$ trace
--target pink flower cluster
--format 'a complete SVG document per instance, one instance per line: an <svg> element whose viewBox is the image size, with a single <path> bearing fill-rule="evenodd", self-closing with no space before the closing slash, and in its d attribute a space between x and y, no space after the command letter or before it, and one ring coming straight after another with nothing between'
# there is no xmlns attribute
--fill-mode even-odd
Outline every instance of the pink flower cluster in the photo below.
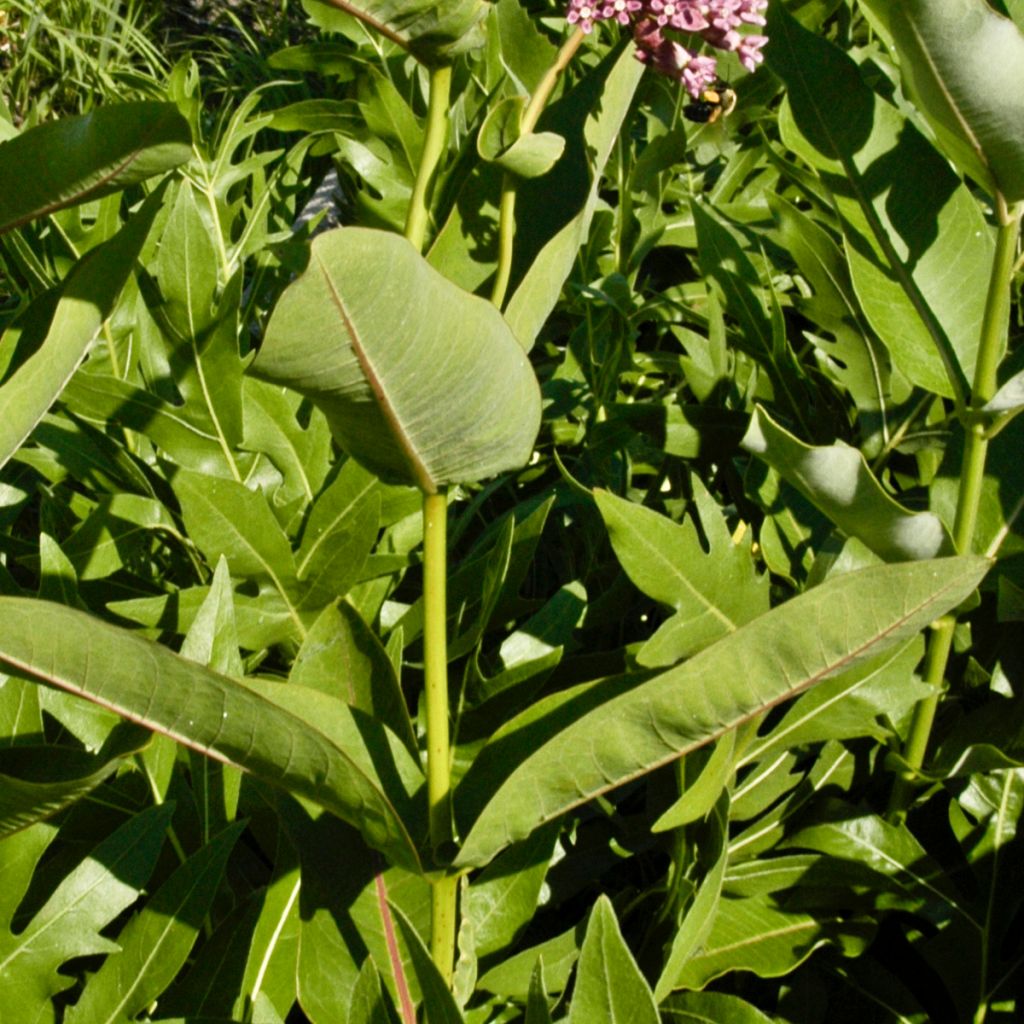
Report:
<svg viewBox="0 0 1024 1024"><path fill-rule="evenodd" d="M739 29L744 25L764 26L768 0L569 0L567 20L589 34L595 22L607 20L632 27L638 59L660 72L682 82L689 93L696 99L717 80L717 60L713 57L701 55L666 34L666 29L691 34L718 49L737 53L740 61L749 71L754 71L763 58L761 50L767 41L767 36L741 33Z"/></svg>

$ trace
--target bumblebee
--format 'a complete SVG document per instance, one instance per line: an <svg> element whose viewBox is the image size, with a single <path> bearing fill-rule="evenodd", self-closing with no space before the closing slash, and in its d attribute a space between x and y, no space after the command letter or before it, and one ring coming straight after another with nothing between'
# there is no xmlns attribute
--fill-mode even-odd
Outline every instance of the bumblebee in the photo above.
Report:
<svg viewBox="0 0 1024 1024"><path fill-rule="evenodd" d="M706 89L701 93L700 97L684 107L683 114L688 120L702 124L712 124L722 118L727 116L734 110L737 100L736 92L726 86L719 84L714 87Z"/></svg>

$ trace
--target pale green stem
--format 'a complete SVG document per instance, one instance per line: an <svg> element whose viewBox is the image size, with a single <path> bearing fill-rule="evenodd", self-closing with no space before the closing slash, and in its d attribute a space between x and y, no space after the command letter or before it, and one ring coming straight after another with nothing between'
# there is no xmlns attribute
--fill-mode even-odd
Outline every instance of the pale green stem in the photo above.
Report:
<svg viewBox="0 0 1024 1024"><path fill-rule="evenodd" d="M423 495L424 591L424 671L426 714L428 804L431 845L435 852L451 844L450 775L450 740L446 621L447 525L447 500L444 492ZM421 252L424 246L429 220L429 193L446 144L452 67L448 66L431 69L427 121L421 158L406 220L405 237ZM431 882L431 927L430 948L433 961L449 986L452 980L456 941L457 877L442 873Z"/></svg>
<svg viewBox="0 0 1024 1024"><path fill-rule="evenodd" d="M978 410L996 394L997 372L1003 350L1004 334L1020 222L1024 206L1009 208L1000 200L997 240L986 303L969 409L964 413L966 432L953 534L955 548L961 555L973 551L977 518L981 500L988 443L984 423L978 419ZM956 624L955 613L942 617L933 627L926 656L924 679L933 691L915 707L904 752L908 768L896 781L890 803L890 815L900 817L909 805L914 785L914 776L924 763L934 721L939 705Z"/></svg>
<svg viewBox="0 0 1024 1024"><path fill-rule="evenodd" d="M446 494L424 494L423 504L424 548L424 665L427 745L427 780L430 839L435 852L449 845L451 838L451 793L446 618L446 535L447 503ZM431 954L436 965L450 984L453 969L456 931L456 909L457 877L445 875L433 882L432 904Z"/></svg>
<svg viewBox="0 0 1024 1024"><path fill-rule="evenodd" d="M519 180L517 176L506 172L503 181L499 217L499 241L498 264L491 296L492 303L500 310L503 306L511 273L514 244L516 192ZM536 89L524 111L521 122L521 136L532 133L542 112L550 97L559 77L575 54L585 37L582 29L577 29L561 48Z"/></svg>
<svg viewBox="0 0 1024 1024"><path fill-rule="evenodd" d="M446 146L452 69L449 64L431 69L430 75L430 90L426 128L420 162L406 219L405 236L419 251L423 251L429 220L429 196L435 174Z"/></svg>

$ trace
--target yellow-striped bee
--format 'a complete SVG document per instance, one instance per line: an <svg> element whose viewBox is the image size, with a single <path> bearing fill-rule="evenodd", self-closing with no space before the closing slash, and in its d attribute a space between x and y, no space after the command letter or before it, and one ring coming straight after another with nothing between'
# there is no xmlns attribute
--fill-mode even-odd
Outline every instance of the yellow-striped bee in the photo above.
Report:
<svg viewBox="0 0 1024 1024"><path fill-rule="evenodd" d="M736 93L725 85L719 84L703 91L699 98L686 105L683 110L683 114L688 120L702 124L711 124L728 115L735 109L737 98Z"/></svg>

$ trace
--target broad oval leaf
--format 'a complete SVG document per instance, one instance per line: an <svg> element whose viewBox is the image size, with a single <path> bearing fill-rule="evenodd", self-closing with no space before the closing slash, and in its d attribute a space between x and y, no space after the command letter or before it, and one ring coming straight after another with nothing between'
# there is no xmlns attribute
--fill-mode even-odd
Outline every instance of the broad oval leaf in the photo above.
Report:
<svg viewBox="0 0 1024 1024"><path fill-rule="evenodd" d="M503 318L488 302L463 291L431 267L407 240L386 231L343 227L314 239L308 269L285 291L272 316L262 348L251 369L259 377L297 390L321 407L341 447L384 480L412 484L429 494L450 484L476 481L526 464L540 424L540 392L531 365Z"/></svg>
<svg viewBox="0 0 1024 1024"><path fill-rule="evenodd" d="M637 778L717 737L734 726L923 628L939 615L961 603L983 577L989 564L984 558L965 557L879 566L834 578L753 620L681 665L639 684L615 679L557 694L509 723L486 746L455 792L456 817L466 838L456 863L462 866L483 865L501 849L564 812L631 779Z"/></svg>
<svg viewBox="0 0 1024 1024"><path fill-rule="evenodd" d="M351 731L355 742L344 751L307 722L237 682L174 654L168 649L71 608L33 599L5 597L0 598L0 615L6 626L0 638L0 662L9 670L81 696L183 744L311 800L356 826L370 845L386 853L396 864L420 871L419 855L403 819L412 809L398 808L386 792L373 766L379 763L386 770L391 748L383 727L363 716Z"/></svg>
<svg viewBox="0 0 1024 1024"><path fill-rule="evenodd" d="M0 193L0 234L62 208L95 199L169 170L189 160L193 151L190 128L173 103L138 102L103 106L90 113L50 122L29 130L0 145L0 181L7 183Z"/></svg>
<svg viewBox="0 0 1024 1024"><path fill-rule="evenodd" d="M479 46L483 42L482 21L489 7L483 0L342 0L303 0L303 5L314 24L324 29L347 33L351 31L352 19L357 19L414 54L418 59L427 64L446 63L456 55ZM366 35L362 30L356 38Z"/></svg>
<svg viewBox="0 0 1024 1024"><path fill-rule="evenodd" d="M996 12L985 0L905 0L889 7L889 26L901 58L901 65L916 105L925 114L945 152L960 168L984 185L991 181L1009 203L1024 199L1024 35L1013 21Z"/></svg>

